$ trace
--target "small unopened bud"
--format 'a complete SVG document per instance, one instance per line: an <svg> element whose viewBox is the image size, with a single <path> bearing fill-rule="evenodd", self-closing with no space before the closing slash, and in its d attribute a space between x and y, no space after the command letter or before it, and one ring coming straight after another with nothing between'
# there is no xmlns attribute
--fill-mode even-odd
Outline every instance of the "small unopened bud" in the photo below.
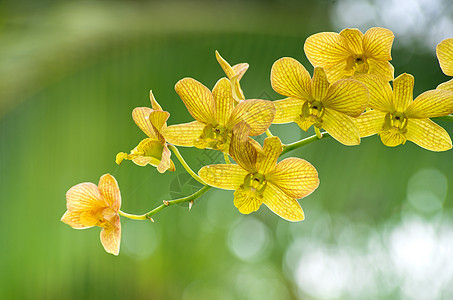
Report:
<svg viewBox="0 0 453 300"><path fill-rule="evenodd" d="M189 203L189 211L190 211L194 203L194 202L192 199Z"/></svg>

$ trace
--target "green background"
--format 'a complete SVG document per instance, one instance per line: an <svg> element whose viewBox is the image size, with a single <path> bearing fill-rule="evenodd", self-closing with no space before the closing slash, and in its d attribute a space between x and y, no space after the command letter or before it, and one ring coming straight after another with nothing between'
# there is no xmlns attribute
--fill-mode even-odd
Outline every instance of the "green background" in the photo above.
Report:
<svg viewBox="0 0 453 300"><path fill-rule="evenodd" d="M271 88L269 77L273 62L283 56L295 57L312 73L312 69L303 52L303 42L311 34L323 31L340 31L332 22L333 1L279 2L182 2L108 1L59 2L53 1L11 1L1 4L0 43L0 214L0 299L7 299L315 299L428 299L452 297L453 265L449 259L453 250L452 191L453 152L436 153L425 150L410 142L395 148L384 147L377 136L363 139L360 146L346 147L331 139L322 140L288 154L306 159L318 169L321 185L313 194L300 201L307 219L299 223L287 223L263 206L258 212L244 216L233 206L233 195L231 191L211 190L196 202L190 213L185 205L167 208L155 216L155 223L122 219L123 232L120 256L116 257L105 252L99 240L99 228L77 231L59 221L65 210L65 192L79 182L98 182L100 176L108 172L117 178L121 190L123 211L141 214L169 199L191 193L194 184L175 159L177 171L160 174L152 167L139 167L128 161L117 167L114 156L120 151L128 152L145 137L130 117L134 107L149 106L150 88L161 106L171 113L169 125L193 120L174 90L174 83L185 77L193 77L210 88L224 75L213 53L217 49L231 64L246 62L251 65L241 82L246 98L281 99ZM406 71L415 76L415 96L449 79L441 72L433 50L427 51L416 43L401 45L397 35L392 53L396 76ZM179 148L193 170L223 160L215 151ZM288 144L313 133L311 128L307 134L293 124L272 126L271 131ZM437 121L452 135L453 123Z"/></svg>

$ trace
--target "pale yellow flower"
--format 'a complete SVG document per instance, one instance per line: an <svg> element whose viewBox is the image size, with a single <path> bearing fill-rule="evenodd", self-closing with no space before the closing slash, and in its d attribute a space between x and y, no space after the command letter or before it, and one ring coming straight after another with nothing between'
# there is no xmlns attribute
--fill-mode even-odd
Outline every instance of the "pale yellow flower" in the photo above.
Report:
<svg viewBox="0 0 453 300"><path fill-rule="evenodd" d="M318 172L309 162L299 158L287 158L277 164L277 160L282 150L282 145L278 137L269 137L265 139L263 148L251 144L247 138L250 130L248 125L240 122L235 128L235 136L230 146L230 154L238 164L223 164L204 166L199 172L199 176L208 184L215 187L228 190L235 190L234 197L234 204L242 214L248 214L257 210L264 203L268 208L281 217L290 221L300 221L304 219L304 213L297 199L302 198L312 193L319 185Z"/></svg>
<svg viewBox="0 0 453 300"><path fill-rule="evenodd" d="M364 35L359 29L345 29L339 33L329 32L324 32L312 35L306 39L304 46L304 50L307 57L314 67L323 67L328 77L329 81L334 82L339 79L349 77L358 74L374 74L379 76L388 81L393 80L394 68L389 62L391 59L391 49L394 38L393 34L390 30L378 27L370 28Z"/></svg>
<svg viewBox="0 0 453 300"><path fill-rule="evenodd" d="M202 84L194 79L190 78L184 78L177 83L175 87L176 91L184 102L190 114L194 117L196 121L188 123L168 126L163 133L169 143L179 146L196 147L202 149L209 148L228 153L232 134L233 127L240 122L246 122L251 128L250 135L255 136L264 133L271 123L275 114L275 109L274 105L271 101L256 99L251 99L243 101L239 103L233 99L230 81L226 78L220 79L213 88L212 92Z"/></svg>
<svg viewBox="0 0 453 300"><path fill-rule="evenodd" d="M453 111L453 92L439 89L427 91L421 94L413 101L413 96L414 76L404 73L396 78L393 82L393 90L388 82L382 80L378 77L367 76L361 79L367 86L370 93L370 101L369 105L373 110L366 112L355 120L360 132L361 137L370 136L374 134L379 134L383 143L388 146L393 147L404 143L409 140L426 149L433 151L445 151L452 148L452 142L448 133L443 128L432 121L428 118L450 115Z"/></svg>
<svg viewBox="0 0 453 300"><path fill-rule="evenodd" d="M280 94L289 98L273 101L276 108L276 113L273 123L278 124L296 122L305 132L312 126L325 129L336 140L346 145L358 145L360 141L359 133L351 117L358 117L365 109L369 98L367 89L364 84L352 79L342 79L330 84L322 68L315 68L312 80L303 65L293 58L285 57L276 61L272 67L271 74L271 81L273 89Z"/></svg>
<svg viewBox="0 0 453 300"><path fill-rule="evenodd" d="M138 107L133 110L132 115L133 119L137 125L148 137L140 142L138 146L133 149L129 154L122 152L118 153L116 157L116 163L120 164L124 159L131 160L136 164L140 166L145 166L149 164L156 167L159 172L163 173L167 170L174 171L175 167L172 160L170 159L171 153L167 145L163 132L167 126L166 122L170 115L168 112L162 110L161 106L156 101L151 90L150 92L150 97L152 108L146 107Z"/></svg>
<svg viewBox="0 0 453 300"><path fill-rule="evenodd" d="M69 189L66 194L67 206L67 210L61 220L65 223L76 229L83 229L97 226L102 228L100 235L101 242L107 252L115 255L119 254L121 235L121 229L120 218L118 214L121 204L121 197L119 188L117 182L114 177L109 174L105 174L100 179L98 186L92 183L87 182L78 184Z"/></svg>

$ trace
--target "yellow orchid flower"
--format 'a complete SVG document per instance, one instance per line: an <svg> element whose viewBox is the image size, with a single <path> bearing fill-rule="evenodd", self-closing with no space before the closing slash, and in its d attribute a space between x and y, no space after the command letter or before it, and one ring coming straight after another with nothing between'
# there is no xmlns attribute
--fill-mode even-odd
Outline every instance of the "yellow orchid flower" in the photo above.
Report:
<svg viewBox="0 0 453 300"><path fill-rule="evenodd" d="M443 128L432 121L428 118L444 116L448 115L453 112L453 92L446 90L433 90L427 91L421 94L413 101L413 96L414 76L404 73L397 77L393 82L393 92L389 83L377 77L368 76L361 79L367 86L370 93L370 101L369 105L373 110L366 112L355 120L362 138L363 137L379 134L383 143L387 146L393 147L404 143L409 140L426 149L433 151L445 151L452 148L452 143L449 135Z"/></svg>
<svg viewBox="0 0 453 300"><path fill-rule="evenodd" d="M184 78L177 83L175 87L176 91L184 102L190 114L194 117L196 121L189 123L168 126L164 132L165 137L169 143L177 145L190 147L194 146L201 149L210 148L228 153L231 139L233 126L242 121L246 122L251 127L250 136L256 136L265 132L270 125L275 115L275 109L274 104L270 101L255 99L248 100L238 103L233 99L230 82L227 78L223 78L218 81L211 92L209 89L199 82L191 78Z"/></svg>
<svg viewBox="0 0 453 300"><path fill-rule="evenodd" d="M393 80L394 74L394 68L389 62L391 59L391 49L394 38L393 32L385 28L375 27L369 29L364 35L359 29L345 29L339 33L329 32L324 32L313 35L307 38L304 45L304 50L307 57L314 67L323 67L328 77L329 81L334 82L339 79L349 77L355 74L375 74L388 81Z"/></svg>
<svg viewBox="0 0 453 300"><path fill-rule="evenodd" d="M449 76L453 76L453 38L449 38L444 40L436 46L436 52L439 62L441 68L444 73ZM443 89L453 91L453 79L441 84L436 88Z"/></svg>
<svg viewBox="0 0 453 300"><path fill-rule="evenodd" d="M277 159L282 151L282 145L278 137L269 137L265 139L263 148L258 149L247 141L250 127L244 123L240 123L235 128L235 136L232 141L230 153L238 164L225 164L209 165L200 169L199 176L208 184L215 187L228 190L235 190L234 197L234 204L242 214L248 214L257 210L263 203L272 211L284 219L291 221L300 221L304 219L304 213L297 199L302 198L312 193L320 185L316 169L308 162L299 158L287 158L277 164Z"/></svg>
<svg viewBox="0 0 453 300"><path fill-rule="evenodd" d="M277 110L273 123L278 124L296 122L305 132L312 125L318 128L322 128L329 132L333 138L346 145L358 145L360 141L359 133L351 117L357 117L365 110L369 98L367 89L364 84L352 79L341 79L330 85L323 68L315 68L312 80L309 74L302 64L293 58L285 57L276 61L272 67L271 74L271 81L273 89L280 94L289 97L282 100L273 101Z"/></svg>
<svg viewBox="0 0 453 300"><path fill-rule="evenodd" d="M220 54L217 50L215 52L217 60L227 76L230 80L232 87L233 94L233 98L237 101L245 100L245 97L239 82L242 77L249 67L249 64L245 63L241 63L231 66Z"/></svg>
<svg viewBox="0 0 453 300"><path fill-rule="evenodd" d="M109 174L105 174L100 178L98 186L93 183L87 182L78 184L70 188L66 194L67 206L67 210L61 219L65 223L76 229L83 229L97 226L102 228L100 235L101 242L104 248L107 252L115 255L119 254L121 235L121 229L120 218L118 214L121 204L121 197L119 188L116 179Z"/></svg>
<svg viewBox="0 0 453 300"><path fill-rule="evenodd" d="M172 160L170 159L171 153L167 146L166 139L162 133L165 129L167 127L166 122L170 115L168 112L164 111L155 99L151 90L150 92L150 97L152 108L146 107L138 107L133 110L132 115L133 119L137 125L148 137L140 142L138 146L133 149L129 154L122 152L118 153L116 157L116 162L119 166L124 159L131 160L136 164L140 166L145 166L149 164L157 167L157 169L160 173L164 173L167 170L174 171L175 167Z"/></svg>

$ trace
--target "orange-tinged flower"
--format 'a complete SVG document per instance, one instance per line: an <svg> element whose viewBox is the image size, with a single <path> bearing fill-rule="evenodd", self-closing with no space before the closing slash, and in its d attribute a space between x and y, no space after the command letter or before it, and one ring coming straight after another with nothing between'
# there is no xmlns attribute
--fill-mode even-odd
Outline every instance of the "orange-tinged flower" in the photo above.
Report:
<svg viewBox="0 0 453 300"><path fill-rule="evenodd" d="M239 82L242 77L249 67L249 64L245 63L241 63L231 66L220 54L216 49L215 55L216 53L216 58L218 62L224 71L227 76L230 80L232 87L232 92L233 98L237 101L245 100L245 97Z"/></svg>
<svg viewBox="0 0 453 300"><path fill-rule="evenodd" d="M366 112L355 120L362 138L368 136L378 133L385 145L393 147L404 143L409 140L426 149L434 151L445 151L452 148L452 143L449 135L444 129L428 118L437 117L448 115L453 112L453 92L446 90L433 90L427 91L421 94L413 101L413 96L414 76L404 73L396 78L393 82L393 92L389 83L377 77L367 76L362 79L367 86L370 93L370 101L369 105L373 110Z"/></svg>
<svg viewBox="0 0 453 300"><path fill-rule="evenodd" d="M359 133L351 117L358 117L365 109L369 98L367 89L364 84L352 79L342 79L330 84L322 68L315 68L312 80L309 74L302 64L293 58L285 57L276 61L272 67L271 74L271 81L273 89L280 94L289 97L285 99L274 101L277 110L273 123L278 124L295 122L305 131L312 125L318 128L322 128L331 134L333 138L346 145L356 145L360 143Z"/></svg>
<svg viewBox="0 0 453 300"><path fill-rule="evenodd" d="M307 57L314 67L320 67L324 68L329 80L333 82L341 78L345 78L358 74L375 74L388 81L392 80L394 75L394 68L389 62L391 59L391 49L394 38L393 34L390 30L378 27L370 28L364 35L359 29L345 29L339 33L329 32L324 32L313 35L307 38L304 45L304 50Z"/></svg>
<svg viewBox="0 0 453 300"><path fill-rule="evenodd" d="M437 45L436 52L439 62L441 68L444 73L449 76L453 76L453 38L449 38L444 40ZM448 90L453 91L453 79L441 84L436 88L440 89L444 89Z"/></svg>
<svg viewBox="0 0 453 300"><path fill-rule="evenodd" d="M116 157L116 163L120 164L124 159L131 160L136 164L140 166L145 166L149 164L157 167L157 169L160 173L164 173L167 170L174 171L175 167L171 159L170 160L171 153L167 145L165 137L162 132L167 128L166 122L170 115L168 112L164 111L155 99L151 90L150 92L150 97L152 108L146 107L138 107L133 110L132 115L133 119L137 125L148 137L140 142L138 146L133 149L129 154L122 152L118 153Z"/></svg>
<svg viewBox="0 0 453 300"><path fill-rule="evenodd" d="M255 99L246 100L239 103L233 99L230 81L226 78L220 79L216 84L211 93L209 89L199 82L191 78L184 78L177 83L175 87L176 91L184 102L189 112L197 120L189 123L168 126L164 132L165 137L169 143L181 146L194 146L201 149L210 148L228 153L232 134L232 127L242 121L246 122L251 127L250 135L255 136L264 133L271 123L275 114L275 109L274 104L270 101Z"/></svg>
<svg viewBox="0 0 453 300"><path fill-rule="evenodd" d="M238 164L220 164L206 166L199 170L199 175L207 184L221 189L234 190L234 204L242 214L248 214L257 210L264 203L268 208L281 217L290 221L300 221L304 219L304 213L297 199L302 198L312 193L320 185L316 169L308 162L299 158L287 158L277 164L277 160L282 150L282 145L278 137L269 137L265 139L263 148L258 149L247 141L249 126L244 123L240 123L235 128L235 136L232 141L230 153Z"/></svg>
<svg viewBox="0 0 453 300"><path fill-rule="evenodd" d="M118 214L121 204L121 197L119 188L116 179L109 174L105 174L100 178L98 186L92 183L87 182L78 184L69 189L66 194L67 204L67 210L61 220L65 223L76 229L83 229L97 226L102 228L100 235L101 242L107 252L115 255L119 254L121 234L121 229L120 218Z"/></svg>

